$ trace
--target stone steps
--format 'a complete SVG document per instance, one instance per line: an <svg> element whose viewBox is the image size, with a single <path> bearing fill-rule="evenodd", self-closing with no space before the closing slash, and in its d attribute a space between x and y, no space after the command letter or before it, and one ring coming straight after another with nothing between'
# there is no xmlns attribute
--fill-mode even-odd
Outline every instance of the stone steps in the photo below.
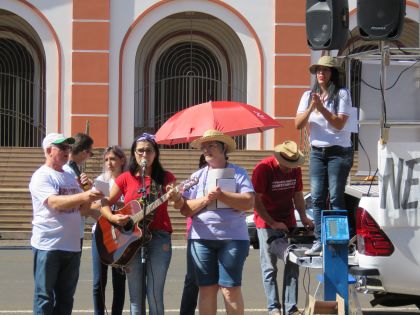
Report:
<svg viewBox="0 0 420 315"><path fill-rule="evenodd" d="M0 174L2 174L0 181L0 239L29 239L31 234L32 206L28 185L33 172L44 163L43 151L39 148L10 148L0 147ZM196 150L175 150L161 149L161 162L164 167L174 173L178 181L186 179L197 169L200 152ZM229 161L245 168L250 176L255 165L263 158L271 155L272 151L250 151L237 151L229 154ZM174 230L173 239L185 239L185 233L186 219L176 210L169 206L168 210ZM94 156L85 164L85 171L92 178L96 178L102 171L102 155L103 149L94 149ZM308 160L302 168L305 193L310 190L309 183ZM93 222L86 224L85 236L88 240L91 236L91 226ZM352 172L354 175L357 165L357 154L355 160L355 165ZM131 153L126 150L127 157Z"/></svg>
<svg viewBox="0 0 420 315"><path fill-rule="evenodd" d="M32 207L30 194L28 187L30 179L33 173L38 167L44 163L43 151L39 148L8 148L2 147L0 150L0 174L2 174L0 181L0 238L23 239L28 239L31 234ZM192 172L197 169L200 152L196 150L175 150L161 149L161 162L164 167L174 173L179 181L189 178ZM264 157L270 155L271 151L238 151L231 154L229 161L245 167L250 175L255 164ZM174 231L173 236L174 239L184 239L185 235L186 219L176 210L171 207L168 207ZM102 155L103 149L95 149L93 158L88 161L85 166L86 173L93 179L102 172ZM90 238L92 221L90 224L86 224L86 232L85 237ZM126 150L127 157L131 153Z"/></svg>

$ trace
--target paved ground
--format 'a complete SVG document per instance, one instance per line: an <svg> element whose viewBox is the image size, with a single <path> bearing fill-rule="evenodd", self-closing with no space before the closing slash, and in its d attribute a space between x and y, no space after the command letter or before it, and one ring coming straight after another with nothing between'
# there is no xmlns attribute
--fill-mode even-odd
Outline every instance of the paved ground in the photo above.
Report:
<svg viewBox="0 0 420 315"><path fill-rule="evenodd" d="M2 241L0 243L0 314L31 314L33 289L32 268L32 255L28 241ZM246 314L267 314L265 303L265 298L262 286L258 254L257 250L250 249L250 254L245 265L243 285L243 291L246 309ZM173 255L165 289L165 300L166 314L175 314L179 312L179 304L185 272L185 241L174 241ZM74 314L92 314L92 272L89 242L86 242L82 257L81 274L75 298ZM390 315L405 314L420 314L413 306L398 308L371 308L369 302L371 296L359 295L359 299L363 309L364 314L376 315L385 314ZM301 269L299 300L299 308L303 309L305 305L305 299L308 293L313 294L317 283L315 279L316 274L320 270ZM224 314L224 306L219 298L219 314ZM128 297L126 297L125 314L128 314ZM107 301L111 301L109 294L111 290L107 290Z"/></svg>

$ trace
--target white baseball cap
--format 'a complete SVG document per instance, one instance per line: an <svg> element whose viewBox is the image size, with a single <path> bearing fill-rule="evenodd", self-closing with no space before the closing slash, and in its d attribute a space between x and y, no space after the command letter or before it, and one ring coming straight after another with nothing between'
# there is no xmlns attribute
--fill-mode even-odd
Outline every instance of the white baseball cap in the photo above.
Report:
<svg viewBox="0 0 420 315"><path fill-rule="evenodd" d="M66 137L62 134L56 133L50 133L44 138L43 143L43 148L44 150L54 144L60 144L64 142L71 144L75 143L75 139L71 137Z"/></svg>

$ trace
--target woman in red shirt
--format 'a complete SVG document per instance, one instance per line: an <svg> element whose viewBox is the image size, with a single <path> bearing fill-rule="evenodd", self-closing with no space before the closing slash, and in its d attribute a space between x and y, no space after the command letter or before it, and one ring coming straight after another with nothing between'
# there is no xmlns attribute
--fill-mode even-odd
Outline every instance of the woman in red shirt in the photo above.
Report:
<svg viewBox="0 0 420 315"><path fill-rule="evenodd" d="M146 200L151 202L163 195L168 185L172 185L176 180L173 174L163 169L159 159L160 151L153 135L144 133L134 141L131 147L131 153L129 165L129 170L121 174L115 181L108 198L103 200L101 212L110 222L123 226L129 221L130 216L112 212L110 206L119 200L120 196L124 194L124 203L126 204L133 200L140 200L145 192ZM167 201L154 210L148 230L151 234L152 238L145 246L147 252L146 269L146 291L150 315L164 315L163 291L167 273L172 254L171 239L172 228L167 208ZM140 314L142 309L142 288L143 268L141 250L138 250L126 268L130 299L130 306L131 314ZM142 228L142 221L138 224Z"/></svg>

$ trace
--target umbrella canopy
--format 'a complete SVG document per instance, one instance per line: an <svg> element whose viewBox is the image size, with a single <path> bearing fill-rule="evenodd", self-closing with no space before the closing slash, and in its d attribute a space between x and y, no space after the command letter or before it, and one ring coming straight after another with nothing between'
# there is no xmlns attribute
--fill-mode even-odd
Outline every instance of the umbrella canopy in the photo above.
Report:
<svg viewBox="0 0 420 315"><path fill-rule="evenodd" d="M234 136L261 132L272 128L281 127L278 122L262 111L248 104L238 102L224 101L210 101L187 108L175 114L166 121L156 133L156 140L158 144L174 145L176 144L190 142L202 136L205 131L211 129L215 129L220 131L227 135Z"/></svg>

